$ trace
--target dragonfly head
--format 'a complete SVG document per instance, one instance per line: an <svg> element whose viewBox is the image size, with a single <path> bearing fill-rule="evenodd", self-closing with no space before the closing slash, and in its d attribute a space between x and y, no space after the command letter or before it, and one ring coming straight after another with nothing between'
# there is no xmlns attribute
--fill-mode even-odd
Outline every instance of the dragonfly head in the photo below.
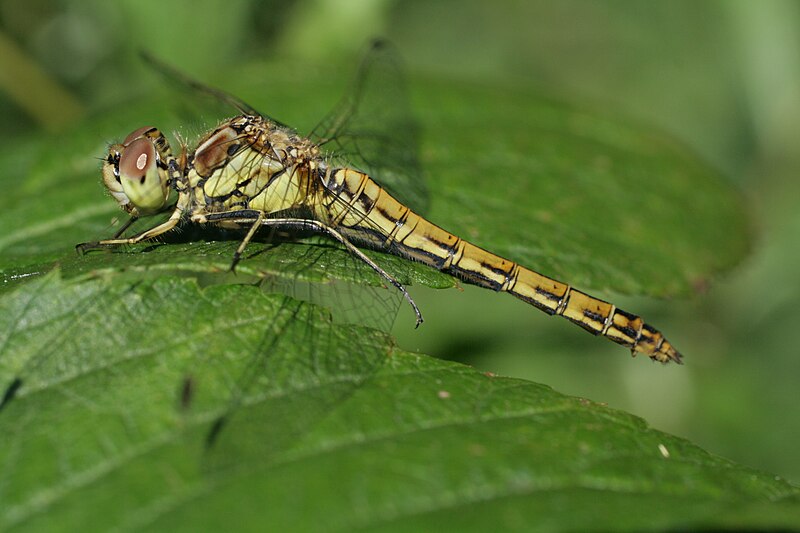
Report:
<svg viewBox="0 0 800 533"><path fill-rule="evenodd" d="M111 145L103 164L103 183L111 194L124 210L133 216L144 216L158 213L166 207L170 194L170 169L178 168L168 143L158 129L151 127L145 127L133 131L122 143Z"/></svg>

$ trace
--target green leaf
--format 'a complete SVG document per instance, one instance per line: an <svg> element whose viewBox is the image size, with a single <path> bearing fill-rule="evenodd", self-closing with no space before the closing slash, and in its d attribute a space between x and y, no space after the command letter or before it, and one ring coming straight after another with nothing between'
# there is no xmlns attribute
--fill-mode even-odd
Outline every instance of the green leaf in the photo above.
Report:
<svg viewBox="0 0 800 533"><path fill-rule="evenodd" d="M235 276L227 272L239 236L191 226L158 242L77 256L73 245L111 235L117 210L99 187L98 160L106 143L146 123L176 127L161 98L102 114L67 136L15 140L0 146L0 178L6 201L0 216L0 269L5 279L0 291L0 502L0 525L23 529L248 527L254 529L319 528L432 529L444 523L472 528L617 529L722 527L797 527L798 491L785 482L717 458L680 439L649 429L640 419L530 383L481 374L465 367L399 351L387 335L340 316L339 307L320 307L294 299L296 285L334 288L334 299L366 284L386 293L376 275L328 241L252 243ZM748 247L740 196L683 149L641 127L624 124L525 92L430 81L415 90L415 107L424 125L423 156L433 193L430 219L482 246L580 286L657 295L678 294L737 261ZM345 79L328 71L259 64L238 70L245 99L271 113L269 102L280 102L279 118L307 130L337 98ZM376 260L400 280L442 288L454 280L417 264L374 253ZM352 308L390 320L396 302L362 303L355 294ZM289 286L289 296L272 290Z"/></svg>
<svg viewBox="0 0 800 533"><path fill-rule="evenodd" d="M422 156L432 194L430 220L481 246L580 288L660 296L689 293L741 259L749 247L746 212L739 192L677 143L644 128L555 102L523 90L492 88L427 80L414 95L414 110L423 124ZM23 140L5 146L0 158L8 208L1 213L0 266L7 275L46 271L56 262L71 261L71 245L112 234L111 219L122 215L101 191L97 158L104 155L106 141L119 138L144 123L158 124L166 132L181 127L181 119L168 109L185 105L187 96L170 93L107 113L65 137ZM304 132L335 103L348 81L346 76L323 69L314 70L280 63L258 63L240 67L226 88ZM382 257L400 277L437 287L452 286L452 281L420 265L402 266L404 262ZM202 255L228 253L230 246L214 244ZM278 76L283 83L269 83ZM198 98L197 106L209 103Z"/></svg>
<svg viewBox="0 0 800 533"><path fill-rule="evenodd" d="M493 528L608 530L799 527L800 491L783 481L714 456L681 439L650 429L642 420L583 399L566 397L542 385L479 373L467 367L397 350L386 335L360 327L334 324L316 307L240 284L200 288L191 280L169 277L137 282L103 279L80 282L62 281L57 270L0 297L0 379L8 392L0 413L0 464L2 468L0 527L22 530L131 529L330 529L433 529L442 524L474 530Z"/></svg>
<svg viewBox="0 0 800 533"><path fill-rule="evenodd" d="M485 247L539 271L579 287L658 296L692 293L717 273L736 264L749 249L748 216L740 193L678 142L643 127L588 110L572 107L523 90L484 89L470 86L459 88L430 82L420 103L422 116L432 116L426 138L427 165L434 198L433 220L446 221L447 227Z"/></svg>

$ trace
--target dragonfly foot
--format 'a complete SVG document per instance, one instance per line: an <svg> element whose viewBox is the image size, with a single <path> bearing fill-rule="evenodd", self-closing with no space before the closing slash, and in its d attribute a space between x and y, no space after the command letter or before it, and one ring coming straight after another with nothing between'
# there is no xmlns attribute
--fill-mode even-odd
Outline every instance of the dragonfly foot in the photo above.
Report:
<svg viewBox="0 0 800 533"><path fill-rule="evenodd" d="M233 257L229 269L231 273L235 273L236 267L240 261L241 260L241 256L239 252L238 251L233 254Z"/></svg>
<svg viewBox="0 0 800 533"><path fill-rule="evenodd" d="M88 251L100 248L101 246L99 242L87 242L85 243L81 243L75 246L77 254L83 256Z"/></svg>
<svg viewBox="0 0 800 533"><path fill-rule="evenodd" d="M416 316L415 330L419 327L424 321L423 317L419 309L414 301L404 288L402 288L403 293L407 300L411 305Z"/></svg>

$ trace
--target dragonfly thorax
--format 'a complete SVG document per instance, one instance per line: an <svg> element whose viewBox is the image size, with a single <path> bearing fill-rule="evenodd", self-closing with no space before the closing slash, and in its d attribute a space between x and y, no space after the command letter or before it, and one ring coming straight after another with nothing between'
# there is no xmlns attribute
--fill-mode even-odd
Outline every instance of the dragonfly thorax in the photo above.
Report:
<svg viewBox="0 0 800 533"><path fill-rule="evenodd" d="M144 127L134 131L121 143L111 145L103 164L103 183L123 210L134 216L150 215L161 211L166 207L170 193L170 169L176 169L176 164L168 143L159 130L153 127Z"/></svg>
<svg viewBox="0 0 800 533"><path fill-rule="evenodd" d="M319 148L310 141L290 129L282 127L261 116L242 115L222 122L215 130L200 140L191 158L192 166L199 176L208 177L217 169L225 165L238 154L250 150L254 153L259 153L267 161L266 166L290 167L319 157Z"/></svg>
<svg viewBox="0 0 800 533"><path fill-rule="evenodd" d="M187 185L193 191L194 203L191 211L201 210L207 213L252 209L260 210L268 213L298 207L306 202L311 188L306 180L311 168L317 168L321 161L318 147L306 138L263 117L243 115L224 121L212 132L200 140L195 151L188 156L186 171Z"/></svg>

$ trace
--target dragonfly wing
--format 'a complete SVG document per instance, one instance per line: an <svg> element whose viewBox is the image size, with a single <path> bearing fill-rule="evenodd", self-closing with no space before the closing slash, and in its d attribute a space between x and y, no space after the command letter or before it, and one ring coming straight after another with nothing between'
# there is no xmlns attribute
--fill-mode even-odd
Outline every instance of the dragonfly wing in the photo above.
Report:
<svg viewBox="0 0 800 533"><path fill-rule="evenodd" d="M232 108L244 115L261 116L280 126L290 129L290 127L278 120L257 110L253 107L237 97L223 90L204 84L156 57L147 51L141 51L140 55L145 63L152 69L173 84L195 93L210 97L226 107ZM231 113L227 112L223 114L227 116Z"/></svg>
<svg viewBox="0 0 800 533"><path fill-rule="evenodd" d="M376 40L371 43L363 56L351 89L327 117L320 122L309 136L327 152L330 163L340 167L355 168L367 173L394 196L417 212L426 213L429 200L418 157L418 125L413 119L399 55L392 45L384 41Z"/></svg>

